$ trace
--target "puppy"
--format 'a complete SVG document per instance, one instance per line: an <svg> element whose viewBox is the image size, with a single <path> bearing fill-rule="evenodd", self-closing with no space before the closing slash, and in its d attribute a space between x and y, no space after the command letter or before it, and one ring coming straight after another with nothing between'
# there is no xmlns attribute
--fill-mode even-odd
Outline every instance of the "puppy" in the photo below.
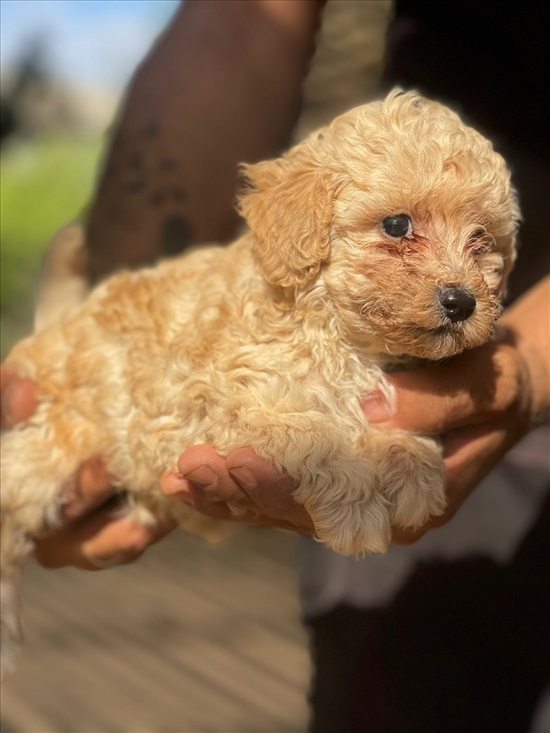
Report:
<svg viewBox="0 0 550 733"><path fill-rule="evenodd" d="M101 454L118 483L131 491L129 511L142 523L153 523L169 514L191 531L205 531L194 509L161 495L158 479L166 469L175 470L178 455L191 444L213 443L221 454L248 445L296 481L295 499L309 511L319 538L338 553L385 552L393 525L416 528L445 509L445 491L442 455L436 440L369 426L360 406L361 397L377 389L392 398L384 375L388 369L420 360L441 360L488 341L500 311L500 300L514 259L518 209L506 164L489 143L443 105L397 90L381 101L358 107L311 136L280 159L244 167L246 185L238 205L250 229L229 248L208 247L147 270L118 274L96 288L79 306L17 345L6 361L7 370L35 381L41 398L35 416L2 436L1 570L2 574L2 665L10 666L19 640L18 589L22 567L32 554L33 542L59 525L61 488L69 486L83 460Z"/></svg>

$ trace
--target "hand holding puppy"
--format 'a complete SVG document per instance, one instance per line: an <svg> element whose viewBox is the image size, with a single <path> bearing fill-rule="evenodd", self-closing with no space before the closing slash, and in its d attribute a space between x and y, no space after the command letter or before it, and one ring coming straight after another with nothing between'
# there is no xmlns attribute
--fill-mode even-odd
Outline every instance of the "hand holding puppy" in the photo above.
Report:
<svg viewBox="0 0 550 733"><path fill-rule="evenodd" d="M507 337L458 356L445 364L392 375L391 382L396 390L396 412L392 412L385 400L367 400L362 404L370 422L381 427L398 427L422 434L439 434L444 445L448 506L444 514L414 532L393 528L393 543L413 543L427 531L448 522L470 493L512 445L520 439L550 406L548 330L545 323L550 301L550 279L546 278L503 316L500 323L508 329ZM277 469L248 449L237 450L223 460L211 446L196 446L184 452L179 461L180 475L165 474L160 481L165 491L193 504L199 510L211 516L260 525L290 529L306 534L314 532L308 514L292 499L293 481L280 476ZM74 566L92 570L135 559L162 534L127 521L96 509L113 495L109 480L99 462L82 466L78 482L82 498L79 521L73 521L37 546L36 559L46 567ZM10 426L30 416L36 407L32 383L11 377L2 370L2 425ZM241 504L244 513L237 516L228 510L227 501ZM90 562L90 556L101 562Z"/></svg>
<svg viewBox="0 0 550 733"><path fill-rule="evenodd" d="M399 428L418 434L440 436L443 445L448 503L445 512L414 531L393 527L392 541L397 544L414 543L429 530L443 525L451 519L472 491L514 444L547 415L550 404L550 349L547 316L550 306L550 278L546 277L502 317L500 337L493 342L463 353L443 364L392 374L390 381L395 390L395 411L383 397L364 400L363 407L370 423L382 429ZM191 484L172 476L163 477L162 486L169 492L176 492L180 481L179 495L204 513L226 519L240 519L231 515L223 501L232 501L239 496L245 510L244 521L260 524L283 527L297 508L291 496L293 485L285 485L277 470L248 450L240 451L223 461L210 446L199 446L183 452L179 462L180 469ZM193 473L203 466L211 467L216 476L214 484L204 485L193 479ZM246 481L239 480L241 465L249 473ZM303 519L294 525L295 531L302 531ZM250 477L257 477L257 486Z"/></svg>
<svg viewBox="0 0 550 733"><path fill-rule="evenodd" d="M43 567L54 568L73 566L88 570L95 571L136 560L150 546L166 535L176 524L169 522L162 526L145 527L125 517L117 516L112 504L116 494L103 462L98 457L81 464L75 482L64 496L62 527L50 536L38 542L35 551L35 558ZM0 365L1 423L3 428L8 429L32 416L36 408L35 386L29 380L19 379L6 372L4 367Z"/></svg>

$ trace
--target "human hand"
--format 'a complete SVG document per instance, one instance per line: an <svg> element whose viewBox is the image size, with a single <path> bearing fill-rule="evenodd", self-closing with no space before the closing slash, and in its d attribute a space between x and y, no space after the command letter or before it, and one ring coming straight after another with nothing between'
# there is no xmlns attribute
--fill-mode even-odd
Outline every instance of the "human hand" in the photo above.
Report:
<svg viewBox="0 0 550 733"><path fill-rule="evenodd" d="M392 374L389 381L395 390L397 410L394 414L382 395L375 393L363 402L363 409L371 424L379 429L400 428L416 434L439 436L442 443L446 473L448 505L445 512L415 531L393 527L392 542L405 545L415 541L428 531L448 522L475 487L511 446L529 430L529 417L526 378L514 346L504 343L486 345L462 354L444 365ZM196 446L182 453L178 466L180 474L165 474L160 485L169 494L174 494L208 516L245 523L291 529L313 535L313 525L306 511L293 500L294 483L287 477L281 477L276 468L248 449L236 451L223 460L211 446ZM228 503L240 507L242 513L232 514Z"/></svg>
<svg viewBox="0 0 550 733"><path fill-rule="evenodd" d="M84 462L77 472L76 481L62 492L62 527L36 544L35 556L38 562L49 569L71 565L88 570L96 570L133 561L143 553L149 546L163 537L174 527L174 522L151 528L143 527L122 516L117 506L116 494L102 460L96 457ZM35 387L30 380L17 378L0 366L1 419L2 429L8 429L32 416L37 404Z"/></svg>
<svg viewBox="0 0 550 733"><path fill-rule="evenodd" d="M447 482L448 505L445 513L415 531L394 528L392 542L404 544L414 542L429 530L447 523L478 484L502 457L532 426L532 420L548 410L550 402L547 313L549 302L549 280L545 279L502 318L503 331L499 339L476 349L465 352L446 363L419 370L392 374L389 380L395 388L397 409L394 414L381 395L373 395L362 404L370 423L381 429L399 428L423 435L438 435L442 441ZM236 451L223 461L211 446L198 446L188 450L179 458L180 475L166 474L160 484L167 493L176 494L209 516L250 523L289 528L312 535L313 527L307 513L292 500L292 492L295 487L290 479L281 477L275 468L249 450ZM227 503L239 505L243 512L235 516L228 510Z"/></svg>
<svg viewBox="0 0 550 733"><path fill-rule="evenodd" d="M168 472L161 477L161 487L167 495L173 496L193 506L198 510L213 518L248 524L289 529L302 534L314 534L314 527L308 512L293 499L294 483L292 479L281 475L273 465L257 456L251 449L245 448L234 451L224 458L218 455L212 445L198 445L190 448L181 455L178 462L179 473Z"/></svg>
<svg viewBox="0 0 550 733"><path fill-rule="evenodd" d="M364 402L364 409L370 422L379 429L400 428L416 434L438 436L442 444L446 478L447 506L444 513L416 530L393 527L392 541L397 544L409 544L416 541L428 531L446 524L454 515L472 491L500 460L509 449L527 433L531 426L529 403L530 392L528 374L517 349L511 342L499 341L465 352L446 363L414 371L393 374L389 380L395 389L397 408L394 415L381 397Z"/></svg>
<svg viewBox="0 0 550 733"><path fill-rule="evenodd" d="M398 543L413 543L429 530L449 521L472 491L509 450L533 427L547 418L550 406L550 332L548 328L548 314L550 307L550 277L545 277L506 312L501 319L495 340L471 351L466 351L445 364L415 372L396 373L393 380L397 390L398 408L395 416L390 416L382 403L372 402L369 418L381 428L399 427L414 432L439 435L442 440L447 481L448 506L444 514L416 531L394 530L394 541Z"/></svg>

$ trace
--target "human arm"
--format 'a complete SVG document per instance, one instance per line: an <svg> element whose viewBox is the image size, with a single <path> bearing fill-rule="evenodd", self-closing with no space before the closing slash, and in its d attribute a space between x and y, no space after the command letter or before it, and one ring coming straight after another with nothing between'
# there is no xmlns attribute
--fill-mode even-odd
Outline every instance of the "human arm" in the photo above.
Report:
<svg viewBox="0 0 550 733"><path fill-rule="evenodd" d="M138 266L178 252L190 244L228 240L239 221L233 207L238 163L272 156L287 146L299 110L302 84L314 46L314 38L324 0L282 3L278 0L211 0L207 2L187 0L135 75L124 102L89 215L86 240L89 251L89 273L94 281L122 265Z"/></svg>

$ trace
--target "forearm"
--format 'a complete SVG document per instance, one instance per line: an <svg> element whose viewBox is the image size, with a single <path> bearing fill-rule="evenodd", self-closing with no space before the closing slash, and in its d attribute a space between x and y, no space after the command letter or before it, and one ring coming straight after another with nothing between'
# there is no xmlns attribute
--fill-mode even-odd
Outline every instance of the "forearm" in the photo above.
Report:
<svg viewBox="0 0 550 733"><path fill-rule="evenodd" d="M530 411L534 424L549 418L550 412L550 277L547 276L515 303L502 317L501 322L508 330L512 337L525 366L530 389Z"/></svg>
<svg viewBox="0 0 550 733"><path fill-rule="evenodd" d="M323 1L281 2L277 0L187 0L161 39L135 75L122 110L88 222L87 237L90 273L94 281L121 264L136 266L179 251L192 242L223 241L231 235L238 220L233 209L238 163L270 156L286 146L299 109L302 82L314 47L313 42Z"/></svg>

